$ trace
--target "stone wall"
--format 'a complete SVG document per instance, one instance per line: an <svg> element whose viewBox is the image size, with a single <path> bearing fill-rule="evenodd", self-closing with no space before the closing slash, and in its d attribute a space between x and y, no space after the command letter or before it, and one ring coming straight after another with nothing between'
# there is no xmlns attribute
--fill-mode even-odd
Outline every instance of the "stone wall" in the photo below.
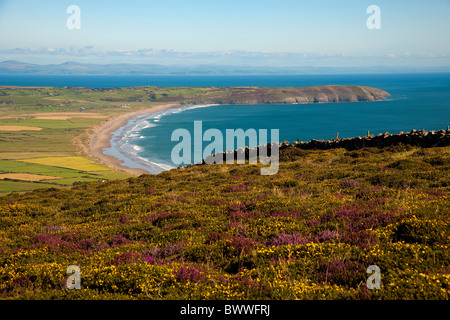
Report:
<svg viewBox="0 0 450 320"><path fill-rule="evenodd" d="M346 138L325 140L312 140L308 142L295 141L291 143L285 141L279 144L279 151L291 146L305 150L323 150L339 148L343 148L349 150L355 150L367 147L373 147L382 148L394 145L401 144L422 147L439 147L450 146L450 129L448 126L446 130L433 131L417 130L413 130L410 132L400 132L396 134L385 133L381 133L375 136L369 134L363 137ZM215 159L222 157L225 164L226 154L233 153L235 160L239 154L245 154L247 160L251 150L253 151L257 148L267 148L267 146L261 146L250 148L247 147L214 155ZM272 154L270 146L264 153ZM201 164L206 164L204 159Z"/></svg>
<svg viewBox="0 0 450 320"><path fill-rule="evenodd" d="M327 140L312 140L308 142L300 142L296 141L290 144L287 142L280 143L280 149L284 148L290 145L299 148L307 150L312 149L323 150L337 148L344 148L348 150L354 150L366 147L375 147L382 148L387 147L401 143L407 145L422 147L435 147L450 146L450 130L447 126L447 130L432 131L418 130L413 130L410 132L400 132L396 134L391 134L387 132L376 135L370 135L362 137L347 138Z"/></svg>

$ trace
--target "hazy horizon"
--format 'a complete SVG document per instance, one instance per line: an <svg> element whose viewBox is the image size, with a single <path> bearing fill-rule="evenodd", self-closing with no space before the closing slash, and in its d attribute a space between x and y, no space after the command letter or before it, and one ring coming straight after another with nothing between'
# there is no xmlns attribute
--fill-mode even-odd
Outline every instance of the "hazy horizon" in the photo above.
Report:
<svg viewBox="0 0 450 320"><path fill-rule="evenodd" d="M450 0L422 1L388 0L370 1L349 0L341 3L329 0L307 1L282 0L216 1L199 0L188 2L179 0L118 2L80 0L76 1L65 1L46 0L38 2L27 0L16 1L4 0L0 2L0 29L9 31L0 34L0 61L13 60L38 64L58 64L70 61L81 63L100 64L128 63L133 64L188 65L211 64L216 65L298 67L304 66L321 67L417 66L424 67L450 66L450 42L445 38L450 28ZM366 9L375 4L380 10L379 29L370 29L367 24L373 14ZM79 8L79 15L74 18L75 11L68 10L72 4ZM80 24L73 27L75 21Z"/></svg>

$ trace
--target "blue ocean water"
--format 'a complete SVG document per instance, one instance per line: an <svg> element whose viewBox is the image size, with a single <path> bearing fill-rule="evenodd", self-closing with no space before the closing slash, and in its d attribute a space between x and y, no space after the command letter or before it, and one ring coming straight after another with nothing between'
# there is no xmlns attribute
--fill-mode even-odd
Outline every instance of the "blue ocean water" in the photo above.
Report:
<svg viewBox="0 0 450 320"><path fill-rule="evenodd" d="M225 138L226 129L269 129L279 129L279 141L286 140L290 142L295 140L306 141L313 139L328 139L336 137L337 132L341 137L365 136L369 130L372 135L386 132L395 133L414 129L437 130L445 128L450 124L450 74L406 75L367 75L339 76L278 77L252 78L252 85L261 86L265 85L272 86L297 86L331 84L355 84L366 85L386 90L391 94L388 101L370 102L287 105L229 105L211 106L206 108L188 107L184 110L170 111L131 123L133 125L140 124L133 130L130 126L125 137L118 146L127 149L132 158L151 159L152 164L162 164L169 167L174 166L171 160L171 151L178 141L171 141L172 132L180 127L189 130L193 140L194 136L193 121L202 121L203 132L212 128L219 129ZM241 78L242 83L235 79L221 79L225 81L235 82L231 85L249 85L249 78ZM145 168L149 163L137 161L138 167ZM210 142L203 142L204 149Z"/></svg>
<svg viewBox="0 0 450 320"><path fill-rule="evenodd" d="M0 75L0 86L6 85L13 86L34 86L73 87L104 88L142 86L158 86L162 87L179 86L192 86L196 87L213 86L217 87L238 86L287 87L335 84L362 85L370 85L392 90L406 88L412 89L422 87L426 85L439 85L449 79L450 73L421 73L413 74L404 73L400 74L349 74L339 75L335 74L325 75L316 74L312 75L240 75L230 76L212 75L204 76L198 75L194 76L176 75L157 76L121 75L114 76L104 75Z"/></svg>
<svg viewBox="0 0 450 320"><path fill-rule="evenodd" d="M204 131L211 128L219 129L225 138L225 129L232 129L279 129L279 140L292 142L297 139L304 141L334 138L339 131L339 137L365 136L369 130L372 135L385 132L395 133L414 129L437 130L445 128L450 124L450 73L440 73L428 74L380 74L269 76L0 76L0 85L51 86L111 87L134 86L214 86L218 87L235 86L256 86L279 87L310 86L331 84L348 85L365 85L385 90L391 94L388 101L370 102L287 105L239 105L199 107L186 107L149 116L141 116L130 121L128 125L115 132L112 142L113 147L104 151L124 160L126 166L146 169L153 173L175 166L171 161L171 151L178 142L170 140L174 129L183 128L189 130L193 138L193 121L202 121ZM203 147L210 143L204 142Z"/></svg>

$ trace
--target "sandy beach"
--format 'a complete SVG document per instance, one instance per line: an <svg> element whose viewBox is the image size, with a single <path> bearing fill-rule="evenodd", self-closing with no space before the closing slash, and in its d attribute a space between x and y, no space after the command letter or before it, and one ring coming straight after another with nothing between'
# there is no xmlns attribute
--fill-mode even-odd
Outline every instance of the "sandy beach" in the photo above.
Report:
<svg viewBox="0 0 450 320"><path fill-rule="evenodd" d="M137 176L148 173L146 170L130 168L120 165L123 161L109 155L103 154L103 148L111 148L110 141L112 136L112 132L127 124L129 120L136 116L144 114L150 114L172 108L175 108L181 106L178 104L164 104L166 105L153 106L150 108L128 113L115 117L109 119L102 125L91 135L89 148L91 154L103 164L111 168L121 170Z"/></svg>

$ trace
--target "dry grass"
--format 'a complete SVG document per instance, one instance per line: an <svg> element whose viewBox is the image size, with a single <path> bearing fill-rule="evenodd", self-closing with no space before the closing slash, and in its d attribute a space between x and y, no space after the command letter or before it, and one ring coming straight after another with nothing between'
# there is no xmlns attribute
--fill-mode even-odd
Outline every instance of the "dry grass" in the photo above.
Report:
<svg viewBox="0 0 450 320"><path fill-rule="evenodd" d="M0 126L0 131L39 131L43 129L39 127L25 126Z"/></svg>
<svg viewBox="0 0 450 320"><path fill-rule="evenodd" d="M13 180L30 181L32 182L46 180L60 179L60 177L52 176L41 175L24 173L3 173L5 174L0 174L0 180L8 179Z"/></svg>
<svg viewBox="0 0 450 320"><path fill-rule="evenodd" d="M27 117L31 119L46 120L67 120L73 118L78 118L99 119L103 119L108 117L98 113L92 113L70 112L50 112L48 113L37 113L29 115L29 114L16 115L12 116L4 116L0 117L0 119L14 119Z"/></svg>
<svg viewBox="0 0 450 320"><path fill-rule="evenodd" d="M67 120L73 118L81 118L98 119L102 119L107 117L98 113L73 113L63 112L61 113L51 113L35 114L32 116L36 119L45 120Z"/></svg>

